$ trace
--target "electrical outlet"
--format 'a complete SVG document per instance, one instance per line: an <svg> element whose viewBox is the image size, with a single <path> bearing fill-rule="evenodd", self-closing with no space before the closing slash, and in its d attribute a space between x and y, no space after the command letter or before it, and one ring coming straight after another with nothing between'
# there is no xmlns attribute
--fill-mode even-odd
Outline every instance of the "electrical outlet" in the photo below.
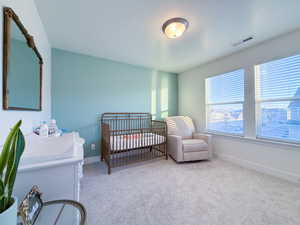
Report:
<svg viewBox="0 0 300 225"><path fill-rule="evenodd" d="M96 150L96 145L95 144L91 144L91 150L94 150L92 151Z"/></svg>

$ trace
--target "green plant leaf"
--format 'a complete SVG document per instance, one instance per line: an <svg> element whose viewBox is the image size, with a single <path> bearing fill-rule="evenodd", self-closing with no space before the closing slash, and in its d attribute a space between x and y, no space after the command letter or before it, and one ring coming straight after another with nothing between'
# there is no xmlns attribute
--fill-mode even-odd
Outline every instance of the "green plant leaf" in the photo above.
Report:
<svg viewBox="0 0 300 225"><path fill-rule="evenodd" d="M7 192L5 193L7 193L6 198L7 196L6 203L6 204L7 209L10 205L10 201L11 203L12 197L13 187L15 182L17 171L17 167L14 167L11 172L8 182L7 188Z"/></svg>
<svg viewBox="0 0 300 225"><path fill-rule="evenodd" d="M4 190L6 198L5 201L5 207L9 208L10 194L10 188L9 190L11 179L12 181L15 171L14 171L16 160L16 152L18 137L19 132L17 130L17 132L13 138L12 140L12 144L8 155L7 164L4 181L5 190Z"/></svg>
<svg viewBox="0 0 300 225"><path fill-rule="evenodd" d="M0 200L4 195L4 190L5 188L3 183L1 179L0 182Z"/></svg>
<svg viewBox="0 0 300 225"><path fill-rule="evenodd" d="M8 156L7 161L7 165L5 173L4 183L5 187L9 188L8 187L8 181L16 162L16 152L18 137L19 132L17 131L16 135L13 138L12 143Z"/></svg>
<svg viewBox="0 0 300 225"><path fill-rule="evenodd" d="M5 197L3 196L1 197L0 198L0 213L4 212L6 210L5 205Z"/></svg>
<svg viewBox="0 0 300 225"><path fill-rule="evenodd" d="M11 199L11 197L13 190L14 185L17 172L18 167L19 165L20 159L24 151L25 145L25 141L23 133L19 129L16 139L17 140L15 148L15 153L13 167L8 180L8 198Z"/></svg>
<svg viewBox="0 0 300 225"><path fill-rule="evenodd" d="M4 146L3 151L0 157L0 162L3 162L0 169L2 169L0 180L1 181L0 186L0 212L5 210L10 207L13 201L12 194L15 181L18 167L22 153L24 152L25 145L25 141L24 136L20 129L21 121L19 121L13 128L10 132ZM1 192L3 193L1 196ZM3 180L4 177L4 182Z"/></svg>
<svg viewBox="0 0 300 225"><path fill-rule="evenodd" d="M2 179L4 170L7 164L8 157L9 153L9 151L11 148L11 146L13 138L16 134L22 123L21 119L12 129L7 137L3 146L3 149L0 156L0 179Z"/></svg>
<svg viewBox="0 0 300 225"><path fill-rule="evenodd" d="M25 148L25 139L23 134L21 130L19 128L18 135L18 139L16 153L16 164L18 168L19 164L20 160Z"/></svg>

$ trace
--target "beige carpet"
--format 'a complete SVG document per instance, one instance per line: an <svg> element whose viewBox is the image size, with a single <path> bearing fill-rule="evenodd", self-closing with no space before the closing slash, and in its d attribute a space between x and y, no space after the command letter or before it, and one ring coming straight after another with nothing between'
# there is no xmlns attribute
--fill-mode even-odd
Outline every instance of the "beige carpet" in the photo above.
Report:
<svg viewBox="0 0 300 225"><path fill-rule="evenodd" d="M88 225L300 225L300 186L269 176L262 174L219 160L199 162L195 163L177 164L172 160L156 160L150 162L114 169L111 175L106 175L106 167L99 163L85 166L82 184L81 200L87 208L88 216Z"/></svg>

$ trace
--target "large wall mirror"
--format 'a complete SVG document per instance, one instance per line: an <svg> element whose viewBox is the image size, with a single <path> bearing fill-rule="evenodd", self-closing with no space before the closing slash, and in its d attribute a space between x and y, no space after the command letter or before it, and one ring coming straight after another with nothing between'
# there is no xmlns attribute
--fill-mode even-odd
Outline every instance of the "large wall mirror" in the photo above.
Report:
<svg viewBox="0 0 300 225"><path fill-rule="evenodd" d="M42 70L43 60L35 45L33 38L27 31L21 22L19 18L11 8L4 8L4 14L3 63L3 110L23 110L40 111L42 103Z"/></svg>

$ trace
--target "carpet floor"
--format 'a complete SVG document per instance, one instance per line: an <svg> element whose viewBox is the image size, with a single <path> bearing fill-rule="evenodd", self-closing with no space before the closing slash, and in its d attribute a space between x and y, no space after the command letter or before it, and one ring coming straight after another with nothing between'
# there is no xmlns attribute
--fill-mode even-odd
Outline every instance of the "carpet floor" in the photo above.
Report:
<svg viewBox="0 0 300 225"><path fill-rule="evenodd" d="M84 176L82 180L81 201L86 207L88 215L88 225L300 225L300 186L274 177L258 173L221 160L205 161L194 163L177 164L172 160L157 160L114 169L111 175L106 175L106 167L102 162L84 166Z"/></svg>

